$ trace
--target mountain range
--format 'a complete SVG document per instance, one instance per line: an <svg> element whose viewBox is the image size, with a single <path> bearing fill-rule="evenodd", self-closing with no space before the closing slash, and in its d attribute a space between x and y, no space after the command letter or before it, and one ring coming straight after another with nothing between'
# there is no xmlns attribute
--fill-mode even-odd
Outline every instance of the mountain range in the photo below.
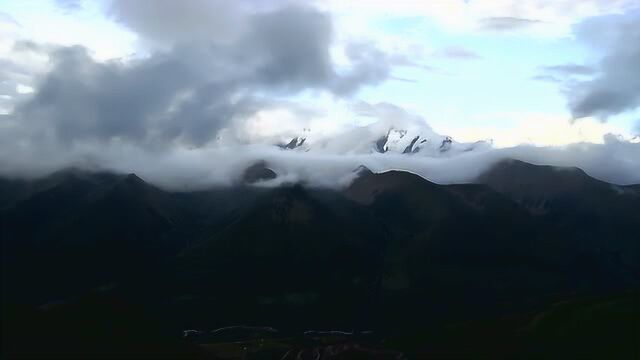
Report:
<svg viewBox="0 0 640 360"><path fill-rule="evenodd" d="M361 126L347 130L343 133L329 136L313 133L310 129L306 129L298 135L293 137L289 140L275 144L282 149L309 152L344 154L394 153L399 154L419 154L419 156L431 157L450 156L474 150L491 148L492 140L485 140L469 143L455 141L452 137L438 134L423 122L405 120L398 123L389 122L375 123L365 126Z"/></svg>
<svg viewBox="0 0 640 360"><path fill-rule="evenodd" d="M278 176L263 162L248 167L242 184L190 192L171 192L155 186L134 175L67 169L36 180L0 179L0 238L2 249L3 352L9 357L87 357L109 344L108 357L214 358L221 355L207 336L181 337L184 330L197 334L237 325L270 326L289 340L309 330L340 330L378 349L395 349L410 358L466 355L458 345L482 339L480 348L491 357L560 357L580 351L606 351L570 337L575 326L627 339L629 322L639 319L638 310L626 313L631 320L595 325L591 316L558 320L550 331L564 331L568 337L537 338L541 313L548 316L550 307L575 302L577 309L601 304L615 315L637 301L640 284L640 185L619 186L594 179L579 169L535 165L515 160L501 161L469 184L440 185L405 171L374 173L364 167L355 169L355 181L343 188L315 188L295 183L271 187L253 185ZM402 154L422 151L420 137L390 133L376 145L381 152L401 149ZM482 336L494 325L509 329L499 336L516 339L508 346ZM330 340L303 338L284 350L314 348ZM634 350L634 344L611 342L624 357ZM296 150L306 143L296 138L283 147ZM270 358L278 351L257 350L252 356ZM443 152L451 141L444 138L438 147ZM374 340L360 339L372 331ZM459 337L443 339L450 332Z"/></svg>

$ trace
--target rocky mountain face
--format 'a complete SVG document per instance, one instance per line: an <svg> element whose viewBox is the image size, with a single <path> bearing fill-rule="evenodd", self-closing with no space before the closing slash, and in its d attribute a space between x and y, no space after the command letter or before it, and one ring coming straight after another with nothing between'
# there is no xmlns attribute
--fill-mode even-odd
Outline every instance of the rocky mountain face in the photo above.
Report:
<svg viewBox="0 0 640 360"><path fill-rule="evenodd" d="M620 187L596 180L577 169L555 168L505 160L478 178L475 184L437 185L411 173L392 171L377 174L360 167L356 180L344 190L315 189L297 185L268 188L245 185L185 193L166 192L135 176L68 170L37 181L0 180L0 240L2 244L2 292L3 330L17 355L35 341L81 357L93 350L72 345L84 341L76 327L87 328L97 348L113 340L126 351L147 351L137 347L179 334L186 329L213 329L239 325L268 326L291 332L315 329L368 331L397 336L415 336L440 325L529 314L557 301L637 291L640 287L640 195L635 186ZM260 162L247 169L244 182L250 184L275 177L268 165ZM204 355L193 344L167 341L163 344L196 358ZM414 152L420 141L411 139L407 145L385 142L383 148ZM115 332L145 339L132 345ZM51 331L45 335L33 329L40 327Z"/></svg>

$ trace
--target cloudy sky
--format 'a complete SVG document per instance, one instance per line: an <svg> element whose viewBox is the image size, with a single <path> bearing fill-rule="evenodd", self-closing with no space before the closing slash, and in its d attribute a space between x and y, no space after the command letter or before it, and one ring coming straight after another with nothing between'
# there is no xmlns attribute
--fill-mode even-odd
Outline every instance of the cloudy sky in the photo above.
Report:
<svg viewBox="0 0 640 360"><path fill-rule="evenodd" d="M470 174L443 174L440 167L465 168L483 158L514 156L542 163L580 166L596 177L620 183L640 182L640 3L636 0L320 0L316 1L272 0L95 0L0 0L0 164L3 174L39 174L62 167L87 165L138 172L170 185L186 178L206 183L230 178L213 172L234 174L256 158L269 158L274 167L299 167L291 177L314 177L304 167L313 162L336 171L332 178L359 162L378 169L405 168L443 182L469 180ZM371 154L367 146L390 129L404 127L439 144L444 136L451 136L464 154L457 156L423 156L415 160L388 154ZM304 155L285 154L275 145L296 136L308 137ZM482 152L469 144L483 139Z"/></svg>

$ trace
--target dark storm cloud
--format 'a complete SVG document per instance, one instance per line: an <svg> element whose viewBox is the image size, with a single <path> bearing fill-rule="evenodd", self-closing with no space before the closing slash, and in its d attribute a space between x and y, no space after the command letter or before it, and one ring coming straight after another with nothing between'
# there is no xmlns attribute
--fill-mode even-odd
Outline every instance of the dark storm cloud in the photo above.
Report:
<svg viewBox="0 0 640 360"><path fill-rule="evenodd" d="M380 83L389 77L394 60L386 54L368 43L355 43L347 46L346 50L346 54L352 65L349 71L341 75L333 77L330 84L331 89L338 94L349 94L355 92L364 84L376 84Z"/></svg>
<svg viewBox="0 0 640 360"><path fill-rule="evenodd" d="M331 21L328 14L309 9L293 7L284 9L280 11L256 16L251 27L243 38L240 45L240 56L248 58L260 55L265 59L257 68L256 74L261 82L278 87L294 89L309 86L316 86L327 87L334 74L329 52L329 47L332 41L332 32Z"/></svg>
<svg viewBox="0 0 640 360"><path fill-rule="evenodd" d="M270 101L260 94L268 93L272 96L288 96L307 89L326 90L340 96L348 96L364 85L379 83L389 77L391 60L370 44L352 44L345 49L352 66L337 71L328 52L333 41L331 19L327 14L308 7L288 6L245 16L247 28L232 41L175 43L169 50L155 52L146 58L124 62L118 61L98 62L91 58L86 49L78 46L50 49L38 48L49 56L53 67L39 82L34 96L17 107L15 116L23 118L25 123L63 142L90 142L127 141L141 146L158 147L175 142L189 146L201 146L214 139L217 132L235 118L249 116ZM20 47L35 51L37 44L25 43Z"/></svg>
<svg viewBox="0 0 640 360"><path fill-rule="evenodd" d="M568 85L566 91L572 113L575 118L594 116L604 119L610 116L636 109L640 106L640 33L640 10L628 14L607 16L590 19L578 25L575 30L578 39L595 47L600 50L604 50L605 54L598 67L599 75L590 80L576 82Z"/></svg>
<svg viewBox="0 0 640 360"><path fill-rule="evenodd" d="M154 1L116 1L111 2L111 13L121 23L151 41L164 44L193 43L217 46L232 63L240 62L255 67L253 76L257 82L285 91L294 91L307 87L325 88L340 94L349 94L366 84L379 82L388 77L393 58L381 52L370 44L350 44L345 51L353 64L351 71L341 75L337 74L330 56L329 49L333 42L333 24L329 14L310 7L295 5L293 1L267 1L243 0L235 2L215 0L190 0L178 2L168 0Z"/></svg>
<svg viewBox="0 0 640 360"><path fill-rule="evenodd" d="M29 64L15 60L10 56L0 59L0 112L5 112L12 107L24 95L18 91L18 87L27 87L31 85L34 69L30 68ZM28 52L32 52L33 47L36 52L35 45L29 42L19 41L8 51L11 54Z"/></svg>
<svg viewBox="0 0 640 360"><path fill-rule="evenodd" d="M247 26L247 16L242 11L243 6L249 5L249 1L244 0L234 1L212 0L134 0L110 0L107 6L107 15L133 31L146 40L157 45L163 45L199 41L229 41Z"/></svg>
<svg viewBox="0 0 640 360"><path fill-rule="evenodd" d="M512 17L489 17L480 20L480 27L485 30L498 31L507 31L518 30L542 23L540 20L522 18Z"/></svg>
<svg viewBox="0 0 640 360"><path fill-rule="evenodd" d="M18 107L17 114L35 125L50 127L61 141L88 140L107 140L114 137L144 140L152 117L160 114L176 93L194 83L198 76L184 63L169 56L158 56L135 65L125 66L117 62L107 63L96 63L88 54L85 48L77 46L68 48L60 48L50 53L53 68L40 83L36 93L30 100Z"/></svg>

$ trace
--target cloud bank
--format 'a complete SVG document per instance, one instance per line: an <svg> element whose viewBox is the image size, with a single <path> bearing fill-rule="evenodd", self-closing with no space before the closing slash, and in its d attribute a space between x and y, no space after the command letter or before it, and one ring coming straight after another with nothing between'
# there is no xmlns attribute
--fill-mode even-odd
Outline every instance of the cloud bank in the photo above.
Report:
<svg viewBox="0 0 640 360"><path fill-rule="evenodd" d="M11 109L0 115L0 176L36 177L70 166L139 174L148 181L170 189L186 190L237 183L247 167L264 160L279 176L271 185L283 182L302 182L315 186L341 186L349 183L360 164L378 172L393 169L408 170L440 183L470 182L499 159L511 157L535 163L580 167L599 179L622 184L640 183L640 145L611 135L601 144L582 143L563 147L518 146L500 149L493 148L490 141L460 143L431 129L424 119L392 104L369 104L356 99L360 90L391 78L394 67L412 65L411 60L381 50L370 42L336 43L331 13L293 1L268 2L188 0L181 2L162 0L152 2L113 0L106 9L109 16L136 33L148 52L124 59L97 61L86 48L79 46L58 46L22 41L14 43L11 59L2 59L1 81L9 93ZM610 102L611 96L599 96L597 90L620 76L609 62L633 62L637 55L634 49L621 50L616 44L594 80L576 83L575 114L608 114L638 105L634 96ZM349 105L347 115L365 120L324 131L320 120L311 120L332 115L312 100L326 96ZM547 68L551 71L584 75L588 69L576 65ZM478 55L461 48L446 49L444 57L473 58ZM288 150L276 146L295 137L301 146ZM618 91L633 93L636 84L632 82ZM266 117L271 119L266 133L259 125ZM336 46L343 57L338 62L334 57Z"/></svg>
<svg viewBox="0 0 640 360"><path fill-rule="evenodd" d="M53 47L23 42L15 43L14 53L38 53L48 59L49 68L36 82L37 90L34 95L16 103L14 111L5 120L5 140L9 142L17 136L34 147L36 143L64 147L93 143L105 145L111 142L130 142L142 147L157 148L176 146L200 147L215 139L217 132L238 118L244 118L285 98L306 91L324 91L340 97L348 97L361 87L381 82L389 77L391 66L385 54L366 43L350 44L344 49L350 65L337 68L328 53L333 40L331 19L327 14L310 7L288 5L262 12L242 13L247 26L232 40L218 41L182 41L178 38L168 38L172 43L168 50L158 50L146 57L104 62L95 61L82 46ZM120 18L154 39L166 39L163 27L155 23L172 14L177 1L164 2L151 13L144 10L151 3L126 1L111 4ZM192 28L182 30L189 39L194 32L204 31L204 25L228 20L225 14L210 11L211 1L195 1L185 2L184 20L192 24ZM18 63L7 60L6 69L15 68L10 74L1 74L8 79L23 70ZM201 12L214 13L214 18L188 20ZM240 14L241 10L229 4L227 12ZM11 88L20 84L16 80L7 82ZM173 35L181 32L170 30ZM161 15L159 20L153 14Z"/></svg>
<svg viewBox="0 0 640 360"><path fill-rule="evenodd" d="M594 116L603 119L628 111L640 108L640 44L640 9L626 14L605 16L590 19L578 25L575 31L579 39L588 44L605 50L606 54L599 63L597 75L592 79L570 83L566 91L572 113L575 118Z"/></svg>

